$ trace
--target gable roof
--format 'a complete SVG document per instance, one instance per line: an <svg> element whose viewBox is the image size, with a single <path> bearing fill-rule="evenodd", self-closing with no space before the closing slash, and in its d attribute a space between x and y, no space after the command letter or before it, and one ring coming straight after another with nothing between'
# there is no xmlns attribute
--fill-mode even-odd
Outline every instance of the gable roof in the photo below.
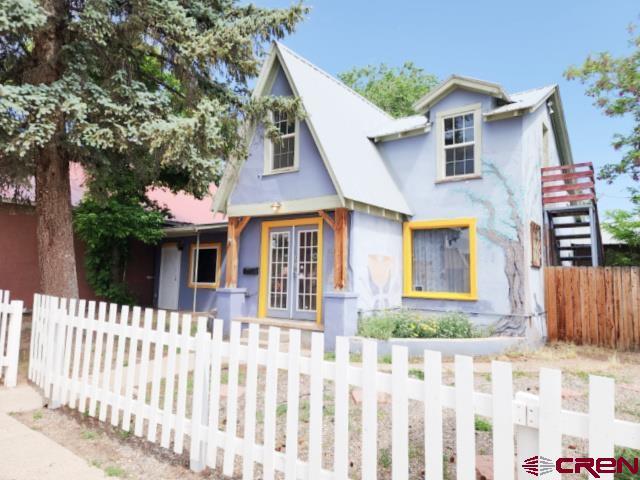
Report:
<svg viewBox="0 0 640 480"><path fill-rule="evenodd" d="M275 42L259 77L254 96L264 95L269 83L268 79L276 65L276 60L280 64L295 95L300 98L306 115L305 119L342 203L349 201L357 202L404 214L410 214L411 210L388 170L377 148L368 138L369 132L392 119L389 115L330 75L281 44ZM218 194L214 200L213 210L224 210L240 170L239 165L229 165L226 172ZM366 181L361 177L366 171Z"/></svg>
<svg viewBox="0 0 640 480"><path fill-rule="evenodd" d="M484 115L487 119L501 118L515 114L520 113L525 110L534 111L546 100L552 95L557 87L557 85L546 86L510 94L511 103L506 104L492 110Z"/></svg>
<svg viewBox="0 0 640 480"><path fill-rule="evenodd" d="M423 113L447 95L452 91L459 88L474 92L483 93L503 100L509 102L511 101L510 97L499 84L464 76L456 75L452 75L431 90L421 98L414 103L413 107L416 112Z"/></svg>

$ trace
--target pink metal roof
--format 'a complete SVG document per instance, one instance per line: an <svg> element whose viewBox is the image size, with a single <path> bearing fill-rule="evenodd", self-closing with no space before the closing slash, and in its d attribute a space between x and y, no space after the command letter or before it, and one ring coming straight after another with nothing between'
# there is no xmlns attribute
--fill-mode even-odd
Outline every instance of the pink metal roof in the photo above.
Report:
<svg viewBox="0 0 640 480"><path fill-rule="evenodd" d="M212 198L218 188L212 183L209 189L209 195L201 200L183 192L173 193L168 188L151 188L147 190L148 197L169 210L171 215L171 220L179 222L197 224L208 224L226 221L226 217L218 213L214 216L211 209ZM71 203L75 206L80 202L85 192L85 174L81 165L72 162L70 169ZM26 195L27 199L31 201L35 201L35 189L31 189ZM0 197L11 198L14 194L10 191L0 192Z"/></svg>

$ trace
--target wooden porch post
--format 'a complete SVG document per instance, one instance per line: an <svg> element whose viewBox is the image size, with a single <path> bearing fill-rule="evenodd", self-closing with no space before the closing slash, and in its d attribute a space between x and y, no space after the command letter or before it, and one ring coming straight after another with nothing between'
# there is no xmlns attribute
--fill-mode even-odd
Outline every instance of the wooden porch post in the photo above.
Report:
<svg viewBox="0 0 640 480"><path fill-rule="evenodd" d="M345 208L337 208L335 211L335 217L333 220L325 211L319 211L319 214L334 231L334 289L341 292L346 287L347 273L348 249L348 210Z"/></svg>
<svg viewBox="0 0 640 480"><path fill-rule="evenodd" d="M233 288L237 287L238 275L238 263L239 243L240 235L250 219L250 217L230 217L228 220L228 233L226 259L226 269L225 288Z"/></svg>

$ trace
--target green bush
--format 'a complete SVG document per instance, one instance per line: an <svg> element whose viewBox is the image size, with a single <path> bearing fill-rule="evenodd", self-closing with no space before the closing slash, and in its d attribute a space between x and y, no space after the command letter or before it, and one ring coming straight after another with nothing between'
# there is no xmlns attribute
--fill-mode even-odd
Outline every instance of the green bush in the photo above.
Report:
<svg viewBox="0 0 640 480"><path fill-rule="evenodd" d="M404 310L382 311L360 321L358 332L360 336L385 340L392 338L471 338L481 334L473 326L466 315L458 312L451 312L439 315L426 316L414 311Z"/></svg>

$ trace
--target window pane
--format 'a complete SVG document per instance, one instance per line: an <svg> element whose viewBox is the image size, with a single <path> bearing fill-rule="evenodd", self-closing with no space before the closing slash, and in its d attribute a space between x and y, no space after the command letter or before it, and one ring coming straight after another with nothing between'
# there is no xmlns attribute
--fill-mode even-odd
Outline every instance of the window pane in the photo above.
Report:
<svg viewBox="0 0 640 480"><path fill-rule="evenodd" d="M474 147L472 146L466 146L468 147L464 147L465 153L465 158L468 160L473 160L474 158Z"/></svg>
<svg viewBox="0 0 640 480"><path fill-rule="evenodd" d="M474 133L473 128L466 128L464 131L464 136L465 142L469 142L474 141Z"/></svg>
<svg viewBox="0 0 640 480"><path fill-rule="evenodd" d="M460 161L455 163L455 167L454 172L455 175L463 175L465 174L465 170L464 168L465 164L464 161Z"/></svg>
<svg viewBox="0 0 640 480"><path fill-rule="evenodd" d="M454 125L456 129L462 129L463 127L463 117L461 116L456 116L458 117L454 117Z"/></svg>
<svg viewBox="0 0 640 480"><path fill-rule="evenodd" d="M457 227L440 229L417 230L413 232L412 284L413 291L466 293L470 293L470 274L469 231L467 227Z"/></svg>
<svg viewBox="0 0 640 480"><path fill-rule="evenodd" d="M445 131L445 145L452 145L453 143L453 131L451 130L447 131Z"/></svg>
<svg viewBox="0 0 640 480"><path fill-rule="evenodd" d="M209 248L201 248L198 255L196 250L194 250L193 257L193 263L194 265L192 271L194 283L216 283L217 265L217 249ZM197 273L196 270L196 254L197 256Z"/></svg>
<svg viewBox="0 0 640 480"><path fill-rule="evenodd" d="M447 131L451 131L453 128L453 120L452 118L448 118L444 120L445 132Z"/></svg>
<svg viewBox="0 0 640 480"><path fill-rule="evenodd" d="M446 164L446 176L450 176L454 175L454 163L452 162Z"/></svg>
<svg viewBox="0 0 640 480"><path fill-rule="evenodd" d="M464 121L465 127L473 127L473 115L471 112L470 114L466 114L464 117Z"/></svg>
<svg viewBox="0 0 640 480"><path fill-rule="evenodd" d="M463 130L456 130L455 133L454 139L455 143L462 143L464 142L463 135Z"/></svg>

